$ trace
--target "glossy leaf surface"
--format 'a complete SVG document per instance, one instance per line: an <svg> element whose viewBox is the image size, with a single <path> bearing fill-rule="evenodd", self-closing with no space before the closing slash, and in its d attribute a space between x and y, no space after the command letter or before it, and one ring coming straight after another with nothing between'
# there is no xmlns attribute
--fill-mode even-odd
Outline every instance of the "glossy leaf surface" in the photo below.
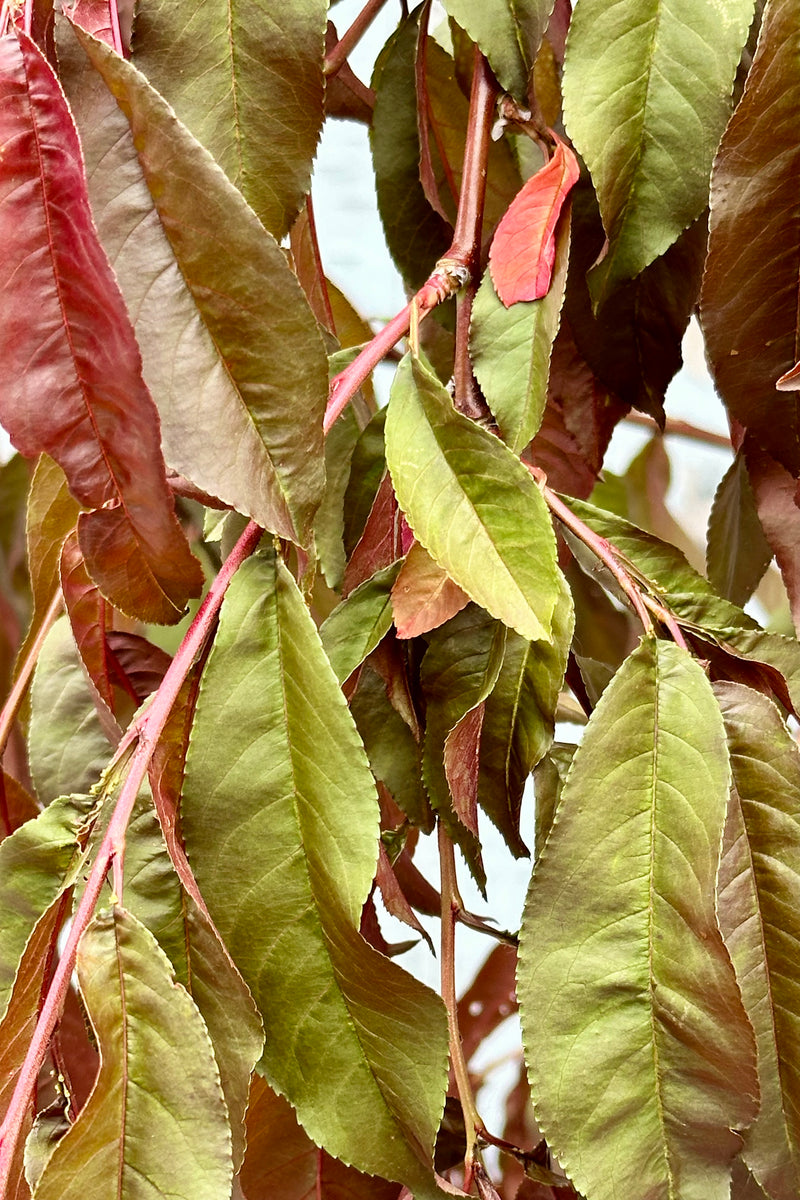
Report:
<svg viewBox="0 0 800 1200"><path fill-rule="evenodd" d="M578 1190L599 1200L623 1195L728 1200L731 1161L742 1143L735 1130L751 1123L759 1106L754 1046L732 967L715 919L715 884L730 777L721 716L703 671L681 648L647 639L625 663L598 703L576 755L546 844L537 861L523 919L518 986L531 1087L539 1125Z"/></svg>
<svg viewBox="0 0 800 1200"><path fill-rule="evenodd" d="M236 576L223 607L220 629L202 682L188 756L182 810L188 853L212 916L254 996L269 1033L262 1065L268 1079L289 1098L310 1136L363 1170L412 1182L421 1197L434 1193L432 1172L424 1166L440 1114L445 1082L446 1024L438 1000L406 973L370 949L357 932L362 906L372 883L377 855L378 811L372 778L354 726L300 594L285 568L271 556L247 562ZM233 864L243 887L240 901L231 895L228 876Z"/></svg>
<svg viewBox="0 0 800 1200"><path fill-rule="evenodd" d="M601 300L663 253L706 207L711 163L730 110L733 81L753 12L753 0L732 0L723 7L711 0L626 0L609 6L605 0L580 0L570 26L564 70L563 88L566 129L592 174L609 243L608 250L593 276L595 297Z"/></svg>
<svg viewBox="0 0 800 1200"><path fill-rule="evenodd" d="M137 14L133 46L134 61L223 168L265 225L278 238L286 233L310 185L310 168L323 118L323 87L322 64L327 13L324 0L296 0L277 11L264 0L251 0L233 7L221 0L199 0L188 5L181 0L159 0Z"/></svg>
<svg viewBox="0 0 800 1200"><path fill-rule="evenodd" d="M799 11L794 0L772 2L765 13L757 50L741 100L722 139L712 178L709 248L701 302L701 315L710 366L718 389L732 415L751 431L759 443L793 475L800 471L800 413L797 392L776 390L776 380L797 363L799 339L797 315L800 244L797 234L797 198L794 186L800 155L793 118L800 87L793 38Z"/></svg>
<svg viewBox="0 0 800 1200"><path fill-rule="evenodd" d="M9 249L0 276L3 311L0 359L3 365L0 415L21 452L31 457L45 451L59 462L77 499L91 510L78 520L81 545L96 581L118 608L152 621L178 621L188 598L200 592L201 574L175 518L159 443L157 413L141 375L140 356L122 298L97 238L89 208L81 152L73 121L51 68L24 34L0 39L0 86L3 92L4 169L0 181L0 217ZM41 386L49 388L55 402L43 407L39 401Z"/></svg>
<svg viewBox="0 0 800 1200"><path fill-rule="evenodd" d="M150 933L127 911L117 908L98 914L82 938L78 959L79 984L100 1047L101 1063L96 1087L79 1117L49 1158L36 1190L38 1200L75 1200L88 1194L103 1200L130 1200L143 1194L143 1180L153 1194L196 1200L229 1200L232 1175L230 1132L219 1077L206 1027L189 995L175 981L169 963Z"/></svg>
<svg viewBox="0 0 800 1200"><path fill-rule="evenodd" d="M800 934L796 899L800 882L800 753L773 703L739 684L725 683L714 687L725 719L733 773L733 785L720 870L719 921L735 966L747 1011L757 1035L762 1099L758 1119L745 1136L744 1158L758 1181L774 1200L791 1200L800 1187L800 1078L798 1074L800 1026L798 972L794 947Z"/></svg>
<svg viewBox="0 0 800 1200"><path fill-rule="evenodd" d="M170 465L211 495L217 495L279 535L301 542L307 540L324 484L321 419L327 392L327 367L324 349L312 313L280 249L227 178L136 69L81 33L81 43L127 117L102 99L103 85L76 62L74 90L79 120L95 164L113 161L114 173L102 177L103 190L95 198L101 232L121 281L143 345L145 373L161 410L165 452Z"/></svg>
<svg viewBox="0 0 800 1200"><path fill-rule="evenodd" d="M395 378L386 426L387 459L398 500L416 537L453 580L476 602L530 641L548 638L559 587L554 540L545 504L531 476L506 447L453 408L450 397L429 368L409 355L402 361Z"/></svg>

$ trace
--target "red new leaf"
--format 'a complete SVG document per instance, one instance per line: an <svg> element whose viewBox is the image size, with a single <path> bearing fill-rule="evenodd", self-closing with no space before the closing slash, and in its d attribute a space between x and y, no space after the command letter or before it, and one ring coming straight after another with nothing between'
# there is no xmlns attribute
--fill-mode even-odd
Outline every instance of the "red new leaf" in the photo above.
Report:
<svg viewBox="0 0 800 1200"><path fill-rule="evenodd" d="M498 296L507 308L516 302L540 299L549 290L555 257L555 228L564 202L579 176L577 159L569 147L554 135L556 146L550 161L527 181L509 207L497 228L489 252L491 278Z"/></svg>
<svg viewBox="0 0 800 1200"><path fill-rule="evenodd" d="M80 145L72 118L53 72L32 41L20 32L0 38L0 236L4 251L0 263L0 418L20 452L29 457L48 452L64 469L72 494L91 511L81 514L78 525L80 544L92 577L109 600L124 611L148 621L172 622L180 618L187 599L201 591L202 574L177 523L160 446L158 413L142 378L140 356L127 311L92 221Z"/></svg>

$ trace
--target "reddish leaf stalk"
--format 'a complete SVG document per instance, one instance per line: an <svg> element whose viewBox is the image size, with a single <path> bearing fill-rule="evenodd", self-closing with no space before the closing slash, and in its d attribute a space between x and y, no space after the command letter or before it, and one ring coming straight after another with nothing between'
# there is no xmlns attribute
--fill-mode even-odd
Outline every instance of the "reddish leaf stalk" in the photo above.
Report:
<svg viewBox="0 0 800 1200"><path fill-rule="evenodd" d="M117 0L109 0L109 15L113 49L120 57L124 57L124 52L117 5Z"/></svg>
<svg viewBox="0 0 800 1200"><path fill-rule="evenodd" d="M476 1151L476 1132L483 1124L477 1111L459 1029L455 972L455 930L458 912L464 908L458 891L453 843L439 820L438 827L438 840L441 880L441 992L448 1016L450 1060L464 1117L466 1140L464 1192L470 1191Z"/></svg>
<svg viewBox="0 0 800 1200"><path fill-rule="evenodd" d="M149 706L131 725L117 750L111 765L123 763L129 747L136 743L128 765L127 773L106 832L95 859L44 1002L0 1132L0 1197L6 1194L16 1146L28 1106L52 1035L61 1012L74 967L78 944L93 915L109 868L124 850L126 830L140 786L178 692L196 656L212 629L228 586L236 570L255 549L263 532L255 523L250 522L216 577Z"/></svg>
<svg viewBox="0 0 800 1200"><path fill-rule="evenodd" d="M336 75L386 2L386 0L368 0L368 2L339 40L325 59L323 68L325 76L329 78Z"/></svg>
<svg viewBox="0 0 800 1200"><path fill-rule="evenodd" d="M324 272L317 234L311 194L306 197L306 212L308 223L308 231L311 243L315 269L317 276L328 328L335 336L336 332L336 324L331 305L327 279Z"/></svg>
<svg viewBox="0 0 800 1200"><path fill-rule="evenodd" d="M439 128L433 118L427 82L427 50L430 3L424 6L420 19L418 40L415 58L415 79L417 102L417 119L420 148L420 177L428 200L444 219L449 220L442 205L433 167L430 145L430 135L432 131L453 203L458 205L460 199L453 171L446 154Z"/></svg>
<svg viewBox="0 0 800 1200"><path fill-rule="evenodd" d="M418 320L422 320L438 304L449 298L468 282L479 259L486 169L494 101L497 91L497 85L483 57L477 55L462 179L462 188L453 241L446 255L441 258L426 282L413 298L371 341L349 366L332 379L323 427L327 433L347 404L373 369L408 331L413 307Z"/></svg>
<svg viewBox="0 0 800 1200"><path fill-rule="evenodd" d="M30 684L39 654L46 636L58 616L63 603L60 588L54 595L35 638L25 658L19 667L18 673L8 697L0 713L0 760L6 747L12 728Z"/></svg>

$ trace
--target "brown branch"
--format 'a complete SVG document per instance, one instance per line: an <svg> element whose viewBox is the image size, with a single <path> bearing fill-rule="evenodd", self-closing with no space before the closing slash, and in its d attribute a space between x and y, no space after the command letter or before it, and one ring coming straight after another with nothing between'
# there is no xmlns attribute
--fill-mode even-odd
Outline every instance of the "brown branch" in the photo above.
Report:
<svg viewBox="0 0 800 1200"><path fill-rule="evenodd" d="M344 64L351 53L382 8L387 0L369 0L364 7L330 52L326 55L323 68L325 76L329 78L335 76Z"/></svg>

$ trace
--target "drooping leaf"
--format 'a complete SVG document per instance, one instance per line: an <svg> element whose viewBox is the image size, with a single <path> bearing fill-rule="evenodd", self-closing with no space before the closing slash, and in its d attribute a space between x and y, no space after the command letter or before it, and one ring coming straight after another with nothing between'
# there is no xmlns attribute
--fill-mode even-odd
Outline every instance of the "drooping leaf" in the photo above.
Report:
<svg viewBox="0 0 800 1200"><path fill-rule="evenodd" d="M756 520L762 537L760 561L768 560L774 552L789 599L794 628L800 627L800 548L797 543L800 532L800 509L797 502L797 481L780 463L756 445L752 434L745 439L743 448L756 508Z"/></svg>
<svg viewBox="0 0 800 1200"><path fill-rule="evenodd" d="M756 1122L745 1135L743 1158L772 1200L793 1200L800 1189L800 1077L798 1073L798 1039L800 1035L800 991L794 946L800 936L796 900L800 877L800 752L774 705L766 698L738 684L728 683L714 687L725 721L733 773L733 785L719 878L719 921L736 970L746 1009L757 1036L762 1105Z"/></svg>
<svg viewBox="0 0 800 1200"><path fill-rule="evenodd" d="M376 62L371 85L375 93L375 107L369 133L379 210L389 250L409 291L415 291L424 283L438 258L445 253L450 243L450 233L447 222L430 206L420 181L419 170L420 153L415 94L415 60L418 30L419 8L403 21L384 47Z"/></svg>
<svg viewBox="0 0 800 1200"><path fill-rule="evenodd" d="M29 767L39 800L44 805L73 790L88 791L111 756L111 746L94 703L91 686L83 668L67 618L61 617L47 635L38 658L31 691L31 714L28 739Z"/></svg>
<svg viewBox="0 0 800 1200"><path fill-rule="evenodd" d="M327 368L324 348L313 315L281 251L222 172L135 68L77 30L85 53L113 93L122 111L112 104L100 79L93 79L79 50L64 36L73 72L66 80L94 172L93 200L102 236L122 284L143 348L145 373L161 412L165 454L170 464L208 494L217 495L270 530L295 541L306 542L323 489L322 415L327 393Z"/></svg>
<svg viewBox="0 0 800 1200"><path fill-rule="evenodd" d="M352 403L337 420L328 433L325 440L325 489L314 521L314 543L326 581L331 588L337 589L341 587L346 564L346 557L343 539L345 518L344 499L350 476L351 457L362 430Z"/></svg>
<svg viewBox="0 0 800 1200"><path fill-rule="evenodd" d="M505 305L499 299L489 272L485 273L473 305L470 332L470 346L474 372L504 439L517 454L531 441L541 424L546 402L552 347L557 332L564 295L569 252L569 219L567 213L554 231L553 247L555 267L546 293L541 299Z"/></svg>
<svg viewBox="0 0 800 1200"><path fill-rule="evenodd" d="M518 302L541 300L550 290L556 256L556 230L564 204L579 175L577 159L569 147L558 137L551 159L524 184L500 222L493 237L489 254L490 275L497 295L507 309ZM565 276L567 261L563 261L561 287Z"/></svg>
<svg viewBox="0 0 800 1200"><path fill-rule="evenodd" d="M79 546L77 534L73 532L65 539L61 552L61 588L76 648L94 686L110 712L114 712L114 699L109 671L106 637L106 602L89 575Z"/></svg>
<svg viewBox="0 0 800 1200"><path fill-rule="evenodd" d="M353 450L350 466L350 474L344 500L344 542L346 554L350 554L361 537L377 491L386 469L384 447L384 428L387 411L385 407L376 412L360 435Z"/></svg>
<svg viewBox="0 0 800 1200"><path fill-rule="evenodd" d="M605 242L594 190L583 180L573 190L570 267L562 317L567 318L577 348L600 383L623 402L648 413L662 422L665 390L682 364L682 339L699 295L707 241L706 218L695 221L668 249L628 283L622 286L594 313L586 275Z"/></svg>
<svg viewBox="0 0 800 1200"><path fill-rule="evenodd" d="M500 441L455 410L448 394L427 366L408 355L397 369L386 426L387 459L398 500L417 539L445 571L472 599L530 641L548 638L559 589L559 574L555 559L555 544L548 513L540 492L528 472Z"/></svg>
<svg viewBox="0 0 800 1200"><path fill-rule="evenodd" d="M38 632L59 586L60 558L61 547L66 537L76 524L80 508L69 492L63 471L48 455L41 455L31 478L26 525L29 575L33 597L33 611L28 632L20 652L20 659L24 658Z"/></svg>
<svg viewBox="0 0 800 1200"><path fill-rule="evenodd" d="M392 610L398 638L412 638L436 628L452 617L468 603L468 597L434 561L416 540L408 552L392 589Z"/></svg>
<svg viewBox="0 0 800 1200"><path fill-rule="evenodd" d="M223 604L219 630L202 680L187 761L182 807L183 829L191 862L212 917L255 998L269 1032L262 1067L268 1079L291 1101L310 1137L363 1170L408 1182L421 1197L435 1194L429 1161L444 1094L446 1025L440 1003L424 987L370 949L357 932L361 907L371 887L377 854L378 813L373 782L354 725L300 594L285 568L271 555L247 561L236 575ZM236 898L230 892L230 870L242 884Z"/></svg>
<svg viewBox="0 0 800 1200"><path fill-rule="evenodd" d="M707 567L709 579L718 592L739 606L743 606L750 598L771 561L773 552L766 538L760 521L744 455L738 454L722 479L716 491L709 520L707 546Z"/></svg>
<svg viewBox="0 0 800 1200"><path fill-rule="evenodd" d="M800 469L800 415L797 392L776 390L776 381L798 361L798 264L800 249L797 231L797 200L794 187L800 156L793 120L800 84L792 43L798 10L793 0L772 2L765 12L757 48L743 94L721 142L712 177L709 247L701 301L701 317L709 362L717 388L731 414L751 431L757 442L795 476Z"/></svg>
<svg viewBox="0 0 800 1200"><path fill-rule="evenodd" d="M325 0L300 0L277 10L263 0L252 0L232 7L222 0L197 0L193 3L160 0L137 13L133 43L133 60L227 173L270 232L280 239L288 230L310 186L311 165L324 115L322 66L327 13Z"/></svg>
<svg viewBox="0 0 800 1200"><path fill-rule="evenodd" d="M523 792L529 775L551 744L554 732L555 714L573 632L573 606L566 586L554 612L553 642L528 642L511 631L507 637L503 663L491 694L486 701L481 744L478 798L481 806L499 830L514 855L524 854L528 849L520 835L520 814Z"/></svg>
<svg viewBox="0 0 800 1200"><path fill-rule="evenodd" d="M715 884L730 777L721 715L702 669L679 647L647 639L629 658L601 698L578 749L548 839L535 868L521 930L518 987L530 1081L538 1124L578 1191L601 1200L622 1195L728 1200L731 1162L742 1142L736 1131L752 1122L758 1102L755 1048L731 964L715 919Z"/></svg>
<svg viewBox="0 0 800 1200"><path fill-rule="evenodd" d="M404 556L405 549L403 545L404 523L403 513L399 509L389 473L385 469L373 501L363 532L348 561L343 581L343 593L347 595L378 572Z"/></svg>
<svg viewBox="0 0 800 1200"><path fill-rule="evenodd" d="M729 114L734 79L753 13L753 0L732 0L722 8L713 0L626 0L610 6L603 0L580 0L570 25L564 68L563 90L566 127L579 153L585 159L596 188L609 246L592 279L595 297L601 300L639 273L669 247L706 207L712 159Z"/></svg>
<svg viewBox="0 0 800 1200"><path fill-rule="evenodd" d="M521 3L506 0L494 5L488 5L478 0L447 0L446 10L481 48L502 86L523 102L527 99L529 79L553 6L553 0L525 0Z"/></svg>
<svg viewBox="0 0 800 1200"><path fill-rule="evenodd" d="M392 624L391 591L400 570L400 562L395 562L374 575L356 588L333 610L320 627L320 637L331 665L340 683L344 682L383 638Z"/></svg>
<svg viewBox="0 0 800 1200"><path fill-rule="evenodd" d="M0 83L3 93L3 170L0 174L0 211L7 247L0 276L3 311L0 359L3 365L0 414L16 446L29 457L47 451L64 469L74 496L92 511L81 514L78 525L81 546L95 581L118 608L145 619L164 622L178 621L188 598L199 594L203 577L176 520L159 443L157 413L142 377L139 353L123 302L91 220L80 147L72 118L52 69L23 32L0 40ZM58 396L58 403L40 405L42 385Z"/></svg>
<svg viewBox="0 0 800 1200"><path fill-rule="evenodd" d="M458 1001L458 1017L465 1058L468 1062L486 1037L509 1016L517 1011L515 988L516 954L514 947L500 943L490 953L470 985Z"/></svg>
<svg viewBox="0 0 800 1200"><path fill-rule="evenodd" d="M22 826L0 844L0 981L0 1016L5 1013L11 996L18 965L26 944L40 918L74 880L81 861L79 834L81 826L92 806L92 800L83 795L57 799L35 819Z"/></svg>
<svg viewBox="0 0 800 1200"><path fill-rule="evenodd" d="M351 710L362 740L375 778L386 786L395 802L412 823L428 830L432 829L433 821L422 783L421 748L408 725L389 701L386 685L376 671L368 663L360 674L358 687L351 701Z"/></svg>
<svg viewBox="0 0 800 1200"><path fill-rule="evenodd" d="M264 1080L256 1075L253 1080L248 1115L248 1149L241 1175L242 1192L246 1200L306 1200L319 1196L336 1200L398 1200L398 1185L363 1175L317 1148L300 1126L290 1105L272 1090Z"/></svg>
<svg viewBox="0 0 800 1200"><path fill-rule="evenodd" d="M180 1200L229 1200L232 1179L231 1138L217 1066L205 1024L187 992L175 980L170 964L153 937L131 914L118 907L97 914L80 942L77 964L81 992L100 1047L101 1062L97 1085L73 1126L58 1144L47 1163L36 1190L38 1200L74 1200L89 1195L104 1200L126 1200L143 1195L144 1180L148 1191Z"/></svg>

